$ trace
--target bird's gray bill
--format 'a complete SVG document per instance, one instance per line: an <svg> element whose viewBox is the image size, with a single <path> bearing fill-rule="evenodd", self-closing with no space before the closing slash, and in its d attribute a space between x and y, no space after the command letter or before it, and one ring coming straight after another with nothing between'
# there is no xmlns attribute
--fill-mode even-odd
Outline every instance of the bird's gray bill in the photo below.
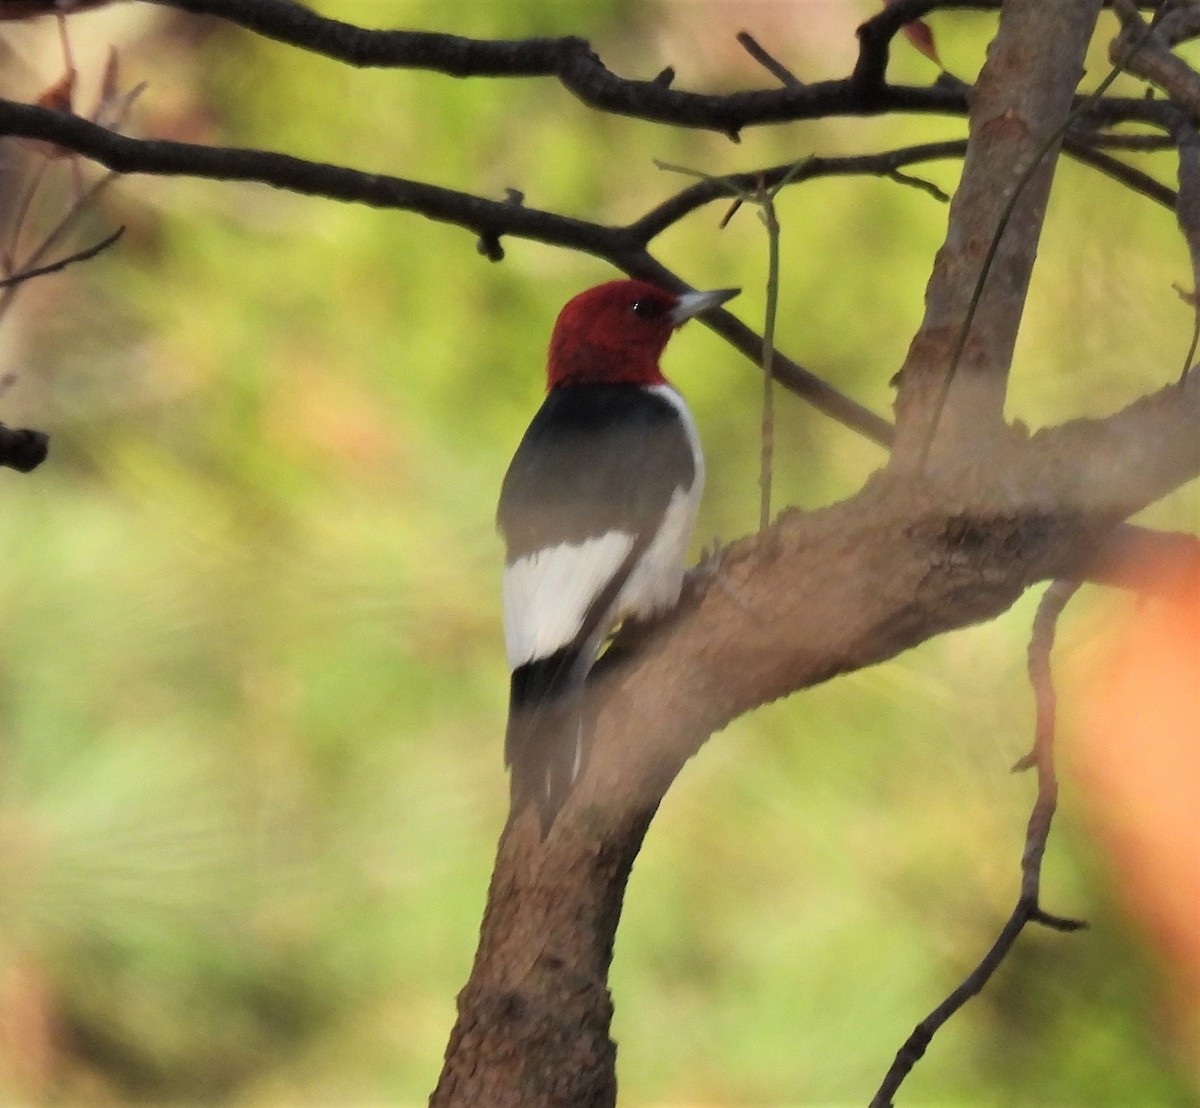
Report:
<svg viewBox="0 0 1200 1108"><path fill-rule="evenodd" d="M741 292L739 287L705 291L690 291L679 296L677 304L670 314L672 322L677 325L724 303Z"/></svg>

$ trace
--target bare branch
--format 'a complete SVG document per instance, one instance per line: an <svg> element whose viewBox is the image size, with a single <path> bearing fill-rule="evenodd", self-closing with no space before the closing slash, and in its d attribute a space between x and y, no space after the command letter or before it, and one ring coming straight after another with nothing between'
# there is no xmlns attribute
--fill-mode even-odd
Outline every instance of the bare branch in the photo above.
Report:
<svg viewBox="0 0 1200 1108"><path fill-rule="evenodd" d="M956 989L919 1024L902 1046L870 1104L870 1108L892 1108L892 1099L943 1025L970 999L979 994L1002 963L1026 925L1033 921L1060 931L1075 931L1087 925L1080 921L1050 915L1040 907L1039 893L1041 865L1057 800L1057 781L1054 768L1055 696L1049 659L1059 615L1080 586L1078 581L1056 581L1047 589L1037 610L1028 651L1029 673L1036 700L1036 719L1033 751L1014 768L1038 767L1038 792L1028 824L1021 865L1022 879L1017 903L990 949Z"/></svg>
<svg viewBox="0 0 1200 1108"><path fill-rule="evenodd" d="M1091 166L1130 189L1174 210L1177 202L1177 193L1142 171L1096 148L1087 140L1080 139L1068 134L1064 141L1064 150L1075 160Z"/></svg>
<svg viewBox="0 0 1200 1108"><path fill-rule="evenodd" d="M1171 46L1187 41L1200 35L1200 8L1193 4L1186 4L1165 12L1159 22L1158 33L1166 45Z"/></svg>
<svg viewBox="0 0 1200 1108"><path fill-rule="evenodd" d="M1174 147L1174 142L1169 133L1172 127L1177 123L1179 116L1176 114L1162 121L1166 133L1158 134L1145 132L1139 133L1126 133L1098 132L1089 128L1077 131L1074 127L1068 134L1068 138L1079 138L1090 146L1108 151L1117 150L1144 152L1160 151Z"/></svg>
<svg viewBox="0 0 1200 1108"><path fill-rule="evenodd" d="M853 78L860 83L880 85L884 82L890 43L906 24L916 21L935 11L944 10L996 11L1002 6L1000 0L898 0L893 0L858 29L860 51ZM1161 0L1138 0L1135 6L1139 8L1157 9ZM1114 0L1104 0L1102 7L1114 7Z"/></svg>
<svg viewBox="0 0 1200 1108"><path fill-rule="evenodd" d="M40 243L19 263L26 269L38 264L53 246L65 236L79 221L88 208L116 179L117 174L111 173L103 176L78 196L58 221L42 238ZM19 285L0 286L0 318L4 318L19 290Z"/></svg>
<svg viewBox="0 0 1200 1108"><path fill-rule="evenodd" d="M851 79L861 88L882 89L886 83L886 71L890 56L891 42L906 24L913 22L937 8L946 6L935 0L898 0L885 6L874 16L858 27L859 52ZM961 5L965 7L995 8L994 4Z"/></svg>
<svg viewBox="0 0 1200 1108"><path fill-rule="evenodd" d="M951 199L949 194L932 182L894 169L886 175L889 179L901 184L918 189L941 203L949 203Z"/></svg>
<svg viewBox="0 0 1200 1108"><path fill-rule="evenodd" d="M762 358L763 384L761 417L760 470L760 530L765 530L770 525L774 458L775 422L774 379L775 331L778 307L780 278L780 241L781 229L774 203L774 194L760 182L757 201L768 238L768 270Z"/></svg>
<svg viewBox="0 0 1200 1108"><path fill-rule="evenodd" d="M91 259L115 243L125 233L125 227L121 226L103 239L91 246L68 255L54 262L22 271L0 280L0 288L10 288L34 278L59 271L73 264Z"/></svg>
<svg viewBox="0 0 1200 1108"><path fill-rule="evenodd" d="M648 254L643 245L668 224L664 219L622 227L606 226L533 208L509 200L489 200L449 189L396 177L359 171L260 150L201 146L168 141L139 140L108 131L78 117L0 99L0 133L24 134L55 130L63 143L117 172L191 176L217 180L253 181L299 193L409 211L474 231L490 256L498 254L500 236L511 235L590 254L609 262L627 274L655 281L673 289L687 285ZM891 425L795 363L776 354L776 379L820 410L878 443L890 442ZM726 312L718 312L704 322L761 366L761 338ZM686 213L682 206L672 222Z"/></svg>
<svg viewBox="0 0 1200 1108"><path fill-rule="evenodd" d="M1126 65L1129 71L1150 81L1165 91L1172 101L1193 117L1200 115L1200 75L1181 58L1174 54L1156 26L1149 26L1142 19L1133 0L1114 0L1113 8L1122 24L1122 30L1110 46L1110 56L1113 61L1131 54Z"/></svg>
<svg viewBox="0 0 1200 1108"><path fill-rule="evenodd" d="M845 396L822 379L788 358L777 349L773 353L772 369L775 380L825 414L881 446L890 447L894 430L889 422ZM719 309L705 315L702 322L761 368L765 358L764 339L726 309ZM631 276L641 278L675 291L685 291L688 286L669 270L646 253L634 257L626 272Z"/></svg>
<svg viewBox="0 0 1200 1108"><path fill-rule="evenodd" d="M1057 623L1066 605L1079 589L1081 582L1077 580L1061 580L1052 583L1044 594L1035 614L1031 638L1027 650L1027 664L1030 683L1035 695L1035 734L1031 750L1014 765L1014 771L1037 767L1053 773L1053 747L1056 725L1057 699L1054 688L1050 657L1056 635ZM1028 891L1036 902L1037 885L1035 880Z"/></svg>
<svg viewBox="0 0 1200 1108"><path fill-rule="evenodd" d="M1026 439L1003 426L1003 386L1052 169L1038 168L1020 216L1032 228L1001 242L997 274L1004 308L986 304L974 336L990 352L970 364L983 386L958 408L988 431L979 454L947 450L941 469L919 481L901 465L876 477L854 498L818 513L787 513L759 536L735 545L718 564L719 590L700 577L682 608L649 633L643 648L606 654L587 693L596 724L596 756L542 851L534 827L515 824L505 830L473 976L460 998L460 1014L434 1103L443 1103L473 1081L474 1103L508 1104L489 1083L489 1063L512 1091L512 1057L549 1057L554 1064L524 1074L548 1102L601 1104L615 1099L606 976L626 878L656 805L686 758L726 721L770 699L894 655L935 633L999 614L1034 582L1068 573L1139 574L1114 548L1133 545L1132 528L1114 527L1132 511L1200 471L1197 382L1150 397L1108 419L1067 425ZM484 41L424 32L372 31L318 15L288 0L156 0L179 9L222 16L251 30L354 65L420 68L462 77L546 77L598 110L736 136L743 127L813 118L898 111L964 115L968 86L949 77L926 87L892 86L887 81L889 43L905 23L937 9L997 9L998 3L898 0L861 28L859 58L850 78L803 85L745 32L738 39L783 87L715 96L676 89L670 65L649 81L620 78L579 38ZM0 132L51 141L121 171L258 182L304 194L406 210L471 231L483 256L502 259L507 235L584 252L672 289L685 284L648 252L656 236L733 185L763 190L835 173L875 174L940 195L936 187L901 169L921 161L963 155L964 142L949 142L857 158L815 159L691 186L627 226L607 226L528 207L514 189L504 201L265 152L128 139L69 115L0 101ZM947 243L930 287L925 324L906 369L900 411L921 414L923 380L945 365L920 346L960 320L964 278L996 214L972 189L1001 194L1053 144L1037 127L1085 104L1091 132L1081 126L1068 143L1078 158L1159 202L1176 203L1173 191L1094 147L1120 139L1095 133L1101 123L1134 120L1175 134L1182 113L1171 105L1115 97L1096 104L1073 95L1074 75L1101 0L1008 0L996 55L1028 53L1040 62L1052 46L1056 77L1043 70L1008 103L986 76L974 94L971 148ZM1055 619L1073 586L1054 585L1040 607L1030 657L1040 716L1032 759L1039 769L1039 795L1027 828L1019 903L993 948L958 991L914 1033L908 1069L941 1023L985 982L1029 920L1064 929L1076 924L1045 913L1038 903L1040 868L1057 794L1052 755L1053 693L1047 664ZM773 348L727 311L704 321L759 364L815 406L884 446L893 440L893 427ZM120 236L0 283L1 289L93 255ZM474 1042L484 1063L455 1070L451 1058L463 1042ZM0 430L0 465L7 436L35 445L39 432ZM1163 537L1138 533L1141 545L1166 546Z"/></svg>
<svg viewBox="0 0 1200 1108"><path fill-rule="evenodd" d="M794 87L799 86L803 83L790 72L786 67L763 48L749 32L744 30L737 33L736 38L750 56L760 64L785 87Z"/></svg>
<svg viewBox="0 0 1200 1108"><path fill-rule="evenodd" d="M850 78L714 96L675 89L666 81L625 79L609 70L586 41L578 37L482 40L432 32L370 30L320 15L288 0L153 0L187 12L218 16L264 36L356 66L424 69L459 77L552 77L585 104L602 111L671 125L705 129L735 137L745 127L841 115L873 115L891 111L965 116L966 85L939 81L928 87L892 85L882 81L886 61L860 64ZM874 39L889 41L903 23L935 8L993 11L999 4L983 0L948 3L943 0L902 0L867 24ZM1139 99L1113 100L1098 109L1097 120L1111 122L1123 119L1159 120L1158 108Z"/></svg>
<svg viewBox="0 0 1200 1108"><path fill-rule="evenodd" d="M760 179L767 188L774 188L787 178L787 188L811 180L835 176L867 176L890 177L903 167L924 162L962 158L966 148L966 140L952 140L906 147L875 154L843 157L811 156L802 160L717 178L709 177L688 187L627 226L626 232L644 244L688 214L713 201L752 192Z"/></svg>
<svg viewBox="0 0 1200 1108"><path fill-rule="evenodd" d="M51 164L50 159L43 157L38 159L32 174L21 193L15 207L6 238L2 262L3 273L11 273L15 264L22 233L26 220Z"/></svg>
<svg viewBox="0 0 1200 1108"><path fill-rule="evenodd" d="M218 16L268 37L357 66L417 68L459 77L553 77L582 102L598 110L673 125L706 129L733 136L745 127L841 114L856 115L893 111L962 115L966 110L964 90L939 87L890 86L865 94L848 79L712 96L676 89L664 82L622 79L607 68L585 40L575 37L510 40L480 40L433 32L369 30L319 15L286 0L155 0L184 11Z"/></svg>

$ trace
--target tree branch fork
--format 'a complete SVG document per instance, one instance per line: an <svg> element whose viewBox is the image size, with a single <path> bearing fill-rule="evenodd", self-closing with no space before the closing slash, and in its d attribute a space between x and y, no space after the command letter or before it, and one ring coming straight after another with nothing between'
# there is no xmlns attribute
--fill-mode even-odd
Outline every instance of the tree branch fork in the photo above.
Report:
<svg viewBox="0 0 1200 1108"><path fill-rule="evenodd" d="M835 676L886 660L934 635L1001 615L1035 582L1074 577L1150 592L1157 585L1144 566L1163 578L1200 570L1200 541L1121 526L1129 516L1200 474L1200 368L1181 386L1172 384L1103 420L1078 420L1025 437L1014 431L991 453L947 466L929 480L882 469L854 497L816 512L787 511L771 528L723 550L715 567L700 571L687 604L626 661L619 649L609 665L601 665L592 692L598 751L590 789L582 787L575 805L609 807L619 795L632 813L657 798L653 792L638 797L637 781L670 778L712 733L749 710ZM649 723L666 738L649 748L636 740Z"/></svg>
<svg viewBox="0 0 1200 1108"><path fill-rule="evenodd" d="M660 798L687 760L716 732L742 713L831 678L887 660L940 633L997 617L1036 582L1071 577L1148 590L1183 575L1200 582L1200 540L1130 527L1122 521L1200 472L1200 374L1197 369L1182 387L1175 383L1103 420L1080 420L1027 436L1012 431L986 456L957 460L926 480L885 468L850 499L816 512L787 511L766 531L737 542L694 576L689 594L673 616L602 658L588 695L594 747L590 765L543 846L532 812L515 817L502 838L477 957L477 970L459 1000L463 1015L446 1057L457 1057L468 1036L477 1036L464 1057L508 1057L519 1072L524 1057L558 1057L562 1065L484 1089L448 1066L431 1104L609 1104L611 1071L594 1063L609 1044L607 972L625 882ZM504 1099L517 1086L529 1099Z"/></svg>

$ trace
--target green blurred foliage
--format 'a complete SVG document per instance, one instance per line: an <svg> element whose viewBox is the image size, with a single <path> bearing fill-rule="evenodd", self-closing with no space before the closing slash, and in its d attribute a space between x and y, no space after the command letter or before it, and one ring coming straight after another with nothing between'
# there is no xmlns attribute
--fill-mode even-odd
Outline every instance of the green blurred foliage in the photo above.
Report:
<svg viewBox="0 0 1200 1108"><path fill-rule="evenodd" d="M492 515L503 468L540 396L543 343L561 302L613 273L595 260L512 240L503 265L485 263L468 233L411 216L209 181L130 179L109 194L94 227L128 223L127 240L100 260L33 288L4 353L27 367L3 415L53 432L52 460L31 477L0 473L9 506L0 593L7 638L0 665L0 1017L2 1103L417 1104L431 1089L471 956L507 792L499 753L506 697ZM613 973L623 1104L864 1104L908 1031L984 951L1011 906L1032 781L1007 774L1032 732L1022 659L1034 598L1002 618L758 712L712 740L669 795L632 878ZM817 153L869 151L961 133L959 122L927 119L840 120L746 133L743 143L591 114L549 81L467 82L419 73L349 70L242 33L155 16L124 57L131 78L152 80L137 125L279 150L496 196L517 186L532 205L615 223L632 218L685 183L652 167L653 157L720 173ZM906 1088L905 1104L1184 1105L1198 1093L1162 1005L1164 968L1140 937L1079 817L1068 780L1045 883L1048 905L1094 922L1082 936L1026 935L989 990L940 1036ZM1169 284L1191 280L1172 217L1081 167L1062 167L1015 368L1011 415L1035 426L1110 411L1179 371L1191 323ZM808 184L783 196L781 348L881 412L914 326L946 211L923 192L883 179ZM324 3L339 18L482 35L585 34L618 72L648 76L674 62L686 87L758 86L766 78L706 21L748 27L807 79L840 74L870 4L728 7L665 2L442 4ZM693 402L711 474L695 545L738 536L756 523L759 385L753 369L698 326L675 339L666 366ZM780 398L776 486L779 503L811 508L850 494L882 460L877 450L788 397ZM662 236L658 255L697 286L743 284L742 317L761 319L766 239L749 208L721 232L715 206ZM946 64L968 78L980 64L991 18L964 15L935 23ZM1146 515L1160 525L1196 529L1200 502L1189 488ZM1068 655L1098 629L1086 594L1067 618L1060 650ZM898 47L896 74L929 81L931 63ZM100 16L75 20L77 41L106 27ZM919 171L952 190L956 166Z"/></svg>

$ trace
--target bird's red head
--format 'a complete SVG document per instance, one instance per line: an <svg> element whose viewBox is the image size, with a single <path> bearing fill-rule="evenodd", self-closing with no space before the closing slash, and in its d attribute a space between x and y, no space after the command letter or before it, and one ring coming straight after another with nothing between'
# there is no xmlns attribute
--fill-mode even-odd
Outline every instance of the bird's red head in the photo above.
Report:
<svg viewBox="0 0 1200 1108"><path fill-rule="evenodd" d="M737 290L676 294L644 281L618 280L586 290L569 301L560 313L551 336L547 367L548 389L569 384L622 384L653 385L665 382L658 361L672 332L689 318L730 298Z"/></svg>

